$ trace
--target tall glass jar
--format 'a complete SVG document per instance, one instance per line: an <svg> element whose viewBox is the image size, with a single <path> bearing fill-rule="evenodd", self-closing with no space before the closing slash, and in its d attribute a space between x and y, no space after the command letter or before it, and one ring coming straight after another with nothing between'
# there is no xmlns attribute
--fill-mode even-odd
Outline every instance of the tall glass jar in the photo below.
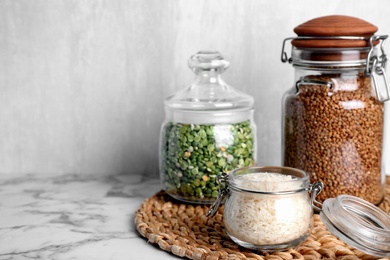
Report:
<svg viewBox="0 0 390 260"><path fill-rule="evenodd" d="M229 64L218 51L201 51L190 57L188 63L190 68L196 75L194 82L188 87L173 94L165 99L165 113L166 117L161 129L160 144L160 175L163 186L166 192L173 197L182 201L205 204L211 204L218 195L218 186L215 178L223 173L227 173L236 168L254 165L256 161L256 127L253 119L254 107L254 99L250 96L236 90L224 82L220 75L227 69Z"/></svg>
<svg viewBox="0 0 390 260"><path fill-rule="evenodd" d="M283 165L303 170L311 174L312 181L322 181L329 187L318 196L319 201L342 194L348 194L356 196L378 205L384 197L385 174L383 168L384 102L390 98L385 71L386 56L383 49L383 44L387 36L375 36L376 27L360 19L344 16L328 16L311 20L295 28L298 37L285 39L292 40L292 54L290 59L282 50L282 61L292 63L295 68L295 77L294 86L283 96Z"/></svg>

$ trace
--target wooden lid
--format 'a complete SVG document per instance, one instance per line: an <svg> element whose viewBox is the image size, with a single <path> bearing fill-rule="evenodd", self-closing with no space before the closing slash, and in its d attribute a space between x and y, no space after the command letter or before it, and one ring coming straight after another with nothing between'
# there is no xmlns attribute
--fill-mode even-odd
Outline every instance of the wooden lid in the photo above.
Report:
<svg viewBox="0 0 390 260"><path fill-rule="evenodd" d="M376 26L358 18L340 15L332 15L316 18L308 21L296 27L294 31L298 36L307 37L321 37L344 36L371 37L378 29ZM366 47L370 46L369 40L331 39L294 39L291 44L297 47L318 48L337 48L360 47Z"/></svg>

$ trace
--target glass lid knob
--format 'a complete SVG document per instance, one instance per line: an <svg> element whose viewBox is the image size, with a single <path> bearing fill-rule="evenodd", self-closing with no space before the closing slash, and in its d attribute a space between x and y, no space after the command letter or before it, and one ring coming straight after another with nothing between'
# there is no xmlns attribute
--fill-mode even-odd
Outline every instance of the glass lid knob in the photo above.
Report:
<svg viewBox="0 0 390 260"><path fill-rule="evenodd" d="M195 54L190 57L188 61L188 65L193 71L204 70L218 70L223 71L228 68L228 67L230 63L224 59L220 52L212 50L202 50Z"/></svg>

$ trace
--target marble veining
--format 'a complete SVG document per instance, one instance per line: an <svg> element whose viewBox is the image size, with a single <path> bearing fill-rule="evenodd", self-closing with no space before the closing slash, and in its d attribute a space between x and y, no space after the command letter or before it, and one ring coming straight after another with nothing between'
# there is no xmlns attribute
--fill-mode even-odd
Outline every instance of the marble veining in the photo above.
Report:
<svg viewBox="0 0 390 260"><path fill-rule="evenodd" d="M144 200L161 189L159 178L149 179L140 175L115 175L111 176L93 175L63 175L59 176L39 175L28 175L20 177L0 176L0 259L99 259L176 259L177 257L157 248L139 235L135 228L134 223L135 212Z"/></svg>

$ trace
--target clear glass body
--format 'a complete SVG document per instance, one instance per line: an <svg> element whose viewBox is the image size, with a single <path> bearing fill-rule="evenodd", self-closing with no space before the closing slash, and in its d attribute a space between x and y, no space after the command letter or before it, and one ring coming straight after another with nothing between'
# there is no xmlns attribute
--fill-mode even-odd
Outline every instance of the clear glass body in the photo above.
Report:
<svg viewBox="0 0 390 260"><path fill-rule="evenodd" d="M326 189L317 197L319 201L323 201L327 198L334 198L342 194L347 194L359 197L377 205L382 201L384 194L385 173L382 166L384 115L384 104L378 100L370 77L365 75L365 60L368 50L364 48L351 50L338 49L334 50L293 50L293 55L297 62L292 62L295 66L295 85L283 96L283 126L282 143L283 165L300 169L310 173L312 182L320 181L326 184Z"/></svg>
<svg viewBox="0 0 390 260"><path fill-rule="evenodd" d="M173 197L182 201L187 202L206 204L211 204L218 195L218 186L216 177L222 173L226 173L236 168L254 165L256 161L256 128L253 118L253 107L254 101L252 97L236 90L224 82L221 77L221 73L227 68L228 62L217 52L208 52L202 51L191 57L189 61L189 65L196 75L194 82L188 87L170 96L165 99L165 107L166 117L161 129L160 144L160 176L165 191Z"/></svg>
<svg viewBox="0 0 390 260"><path fill-rule="evenodd" d="M238 169L230 173L229 178L229 185L230 193L225 203L224 212L224 224L228 234L234 242L244 247L256 250L267 252L280 251L295 247L302 243L309 236L313 220L312 221L313 211L311 205L308 191L309 183L309 175L303 171L286 167L248 167L246 168Z"/></svg>

